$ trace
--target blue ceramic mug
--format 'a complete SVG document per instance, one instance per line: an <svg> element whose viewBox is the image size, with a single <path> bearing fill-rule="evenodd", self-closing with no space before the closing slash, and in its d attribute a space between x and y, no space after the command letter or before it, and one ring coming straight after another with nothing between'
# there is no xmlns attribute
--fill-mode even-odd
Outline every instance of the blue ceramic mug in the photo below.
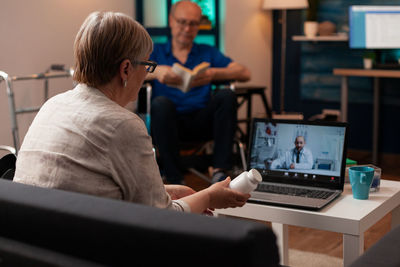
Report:
<svg viewBox="0 0 400 267"><path fill-rule="evenodd" d="M362 166L355 166L349 168L349 178L352 189L353 197L356 199L362 199L360 200L368 199L369 195L370 188L373 180L374 174L374 170L372 167Z"/></svg>

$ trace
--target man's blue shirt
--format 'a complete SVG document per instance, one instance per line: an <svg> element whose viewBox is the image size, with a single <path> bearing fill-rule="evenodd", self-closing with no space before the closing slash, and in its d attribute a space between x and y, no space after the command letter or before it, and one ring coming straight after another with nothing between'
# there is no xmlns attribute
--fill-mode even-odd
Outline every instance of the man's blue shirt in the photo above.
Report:
<svg viewBox="0 0 400 267"><path fill-rule="evenodd" d="M163 44L155 44L153 52L150 57L150 60L155 61L160 65L167 65L171 66L176 62L177 62L190 69L192 69L199 64L203 62L209 62L211 67L226 67L233 61L221 53L217 48L203 44L195 44L194 42L185 64L176 59L172 52L171 42ZM187 93L183 93L181 90L161 84L159 81L155 80L153 86L152 97L161 96L166 96L175 103L178 113L185 113L194 111L205 107L210 98L211 85L207 85L191 88Z"/></svg>

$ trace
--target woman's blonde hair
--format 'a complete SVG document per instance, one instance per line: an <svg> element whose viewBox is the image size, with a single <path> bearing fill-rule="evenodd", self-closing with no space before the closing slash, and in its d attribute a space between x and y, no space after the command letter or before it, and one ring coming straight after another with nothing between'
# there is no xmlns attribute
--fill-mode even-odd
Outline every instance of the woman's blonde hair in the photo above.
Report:
<svg viewBox="0 0 400 267"><path fill-rule="evenodd" d="M128 59L134 64L136 60L142 60L153 51L153 43L147 31L137 22L125 14L112 12L93 12L85 20L76 36L74 44L74 55L75 63L74 80L80 83L84 83L92 87L97 87L105 84L111 81L114 76L118 73L120 65L123 60Z"/></svg>

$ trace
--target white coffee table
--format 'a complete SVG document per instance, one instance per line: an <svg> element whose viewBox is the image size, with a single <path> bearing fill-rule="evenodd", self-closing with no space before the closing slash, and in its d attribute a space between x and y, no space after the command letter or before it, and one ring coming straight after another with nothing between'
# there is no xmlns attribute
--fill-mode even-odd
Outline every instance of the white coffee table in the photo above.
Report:
<svg viewBox="0 0 400 267"><path fill-rule="evenodd" d="M226 215L271 222L273 230L277 236L281 259L281 264L288 265L288 225L298 226L322 230L343 233L343 260L344 266L349 266L357 257L363 253L364 243L364 232L391 211L392 215L391 227L393 228L400 223L400 182L385 180L381 180L381 186L379 192L372 192L368 200L359 200L353 199L350 185L345 183L344 192L340 197L323 209L319 211L311 211L273 206L248 203L241 208L219 209L214 212L218 215Z"/></svg>

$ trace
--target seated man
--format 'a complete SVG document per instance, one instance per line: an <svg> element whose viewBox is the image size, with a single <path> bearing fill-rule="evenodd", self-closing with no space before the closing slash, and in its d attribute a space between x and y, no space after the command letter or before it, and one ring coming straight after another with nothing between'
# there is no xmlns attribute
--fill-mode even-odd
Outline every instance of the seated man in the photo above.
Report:
<svg viewBox="0 0 400 267"><path fill-rule="evenodd" d="M310 150L304 147L306 143L304 136L297 136L295 140L295 147L284 153L284 155L272 161L271 165L271 169L275 169L279 168L286 169L312 169L313 165L313 158L312 154Z"/></svg>
<svg viewBox="0 0 400 267"><path fill-rule="evenodd" d="M235 93L228 89L219 91L211 97L211 87L210 82L220 80L230 80L247 81L251 77L248 69L220 53L214 46L193 43L198 31L202 13L198 5L189 1L181 1L173 5L169 17L169 24L171 31L172 40L165 44L156 44L150 58L159 64L155 72L148 75L146 79L154 79L151 110L152 126L151 130L154 143L159 150L162 167L168 183L182 183L183 177L180 162L178 140L189 141L197 141L214 140L213 183L226 177L226 170L232 169L232 147L237 121L237 105ZM175 61L190 69L203 62L210 62L210 67L192 81L189 92L185 93L175 87L182 83L181 77L174 73L171 67Z"/></svg>

